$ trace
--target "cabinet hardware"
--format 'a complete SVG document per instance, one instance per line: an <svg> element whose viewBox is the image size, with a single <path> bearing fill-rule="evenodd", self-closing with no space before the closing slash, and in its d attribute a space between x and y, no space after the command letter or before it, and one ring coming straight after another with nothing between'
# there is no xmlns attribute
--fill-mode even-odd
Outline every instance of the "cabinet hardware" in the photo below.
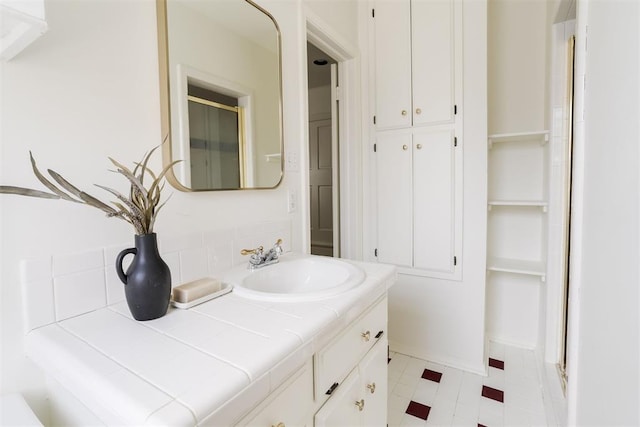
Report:
<svg viewBox="0 0 640 427"><path fill-rule="evenodd" d="M458 265L457 264L457 258L458 257L454 256L453 261L454 266Z"/></svg>
<svg viewBox="0 0 640 427"><path fill-rule="evenodd" d="M407 150L408 148L408 147L405 143L402 147L403 150Z"/></svg>
<svg viewBox="0 0 640 427"><path fill-rule="evenodd" d="M333 392L338 387L339 383L335 382L335 384L334 382L330 388L329 388L325 394L327 395L331 395Z"/></svg>
<svg viewBox="0 0 640 427"><path fill-rule="evenodd" d="M370 341L370 331L365 331L367 332L361 333L361 336L364 340L366 342Z"/></svg>
<svg viewBox="0 0 640 427"><path fill-rule="evenodd" d="M416 148L419 150L422 149L422 144L417 144Z"/></svg>
<svg viewBox="0 0 640 427"><path fill-rule="evenodd" d="M375 18L375 9L372 9L372 17Z"/></svg>
<svg viewBox="0 0 640 427"><path fill-rule="evenodd" d="M377 248L375 249L374 250L374 256L377 257L378 256L378 252Z"/></svg>
<svg viewBox="0 0 640 427"><path fill-rule="evenodd" d="M377 144L374 144L373 149L374 152L377 152Z"/></svg>
<svg viewBox="0 0 640 427"><path fill-rule="evenodd" d="M375 392L376 385L374 381L373 383L369 384L367 384L367 388L369 389L371 394L374 394Z"/></svg>
<svg viewBox="0 0 640 427"><path fill-rule="evenodd" d="M376 339L378 339L384 334L384 330L383 332L382 330L378 332L375 336Z"/></svg>
<svg viewBox="0 0 640 427"><path fill-rule="evenodd" d="M416 114L420 115L422 111L420 110L422 109L418 108L416 110Z"/></svg>
<svg viewBox="0 0 640 427"><path fill-rule="evenodd" d="M272 425L271 427L286 427L284 423L282 422L280 422L276 425Z"/></svg>
<svg viewBox="0 0 640 427"><path fill-rule="evenodd" d="M457 105L454 105L454 115L458 114L457 113Z"/></svg>
<svg viewBox="0 0 640 427"><path fill-rule="evenodd" d="M375 126L376 122L376 117L374 114L373 119L373 123Z"/></svg>
<svg viewBox="0 0 640 427"><path fill-rule="evenodd" d="M407 115L407 111L406 110L402 110L401 113L402 116L406 116Z"/></svg>
<svg viewBox="0 0 640 427"><path fill-rule="evenodd" d="M356 401L355 404L358 407L359 411L363 411L365 402L364 403L364 399L359 400L361 401Z"/></svg>

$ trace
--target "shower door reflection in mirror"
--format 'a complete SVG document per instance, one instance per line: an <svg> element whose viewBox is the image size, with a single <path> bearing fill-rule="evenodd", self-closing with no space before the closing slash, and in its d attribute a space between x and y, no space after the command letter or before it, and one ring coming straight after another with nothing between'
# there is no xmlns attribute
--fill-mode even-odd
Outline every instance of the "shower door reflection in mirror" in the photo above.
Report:
<svg viewBox="0 0 640 427"><path fill-rule="evenodd" d="M171 140L163 145L164 163L181 160L167 177L170 183L182 191L225 190L256 188L272 188L278 185L282 176L282 152L280 46L279 31L273 17L248 0L157 0L159 39L162 122L162 133Z"/></svg>

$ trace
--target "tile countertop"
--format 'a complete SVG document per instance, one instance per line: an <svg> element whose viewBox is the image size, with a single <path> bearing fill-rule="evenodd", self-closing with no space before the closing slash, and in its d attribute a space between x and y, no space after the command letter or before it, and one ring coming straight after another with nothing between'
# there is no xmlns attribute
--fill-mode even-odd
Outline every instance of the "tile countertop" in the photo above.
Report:
<svg viewBox="0 0 640 427"><path fill-rule="evenodd" d="M33 330L25 338L26 355L107 423L117 425L231 425L273 391L344 327L350 323L374 302L385 294L396 278L395 267L382 264L351 262L364 270L367 276L361 285L336 297L310 302L266 302L241 298L232 292L187 310L171 308L163 318L139 323L132 318L125 301Z"/></svg>

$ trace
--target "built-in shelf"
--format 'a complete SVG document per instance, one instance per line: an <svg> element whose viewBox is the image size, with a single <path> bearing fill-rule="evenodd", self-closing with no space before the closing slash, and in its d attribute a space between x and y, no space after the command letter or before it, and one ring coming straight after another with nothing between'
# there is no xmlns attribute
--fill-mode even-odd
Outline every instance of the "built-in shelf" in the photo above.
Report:
<svg viewBox="0 0 640 427"><path fill-rule="evenodd" d="M546 271L545 264L540 261L534 261L514 259L493 257L489 257L487 260L487 270L494 271L538 276L543 283L546 279Z"/></svg>
<svg viewBox="0 0 640 427"><path fill-rule="evenodd" d="M547 144L549 137L549 131L537 131L533 132L509 133L488 135L488 145L491 150L493 143L506 142L515 143L534 140L539 138L541 145Z"/></svg>
<svg viewBox="0 0 640 427"><path fill-rule="evenodd" d="M502 206L519 207L537 207L541 208L543 212L547 213L548 202L540 200L488 200L488 209L491 210L494 206L498 207Z"/></svg>
<svg viewBox="0 0 640 427"><path fill-rule="evenodd" d="M275 153L271 154L266 154L265 157L267 162L281 162L281 153Z"/></svg>

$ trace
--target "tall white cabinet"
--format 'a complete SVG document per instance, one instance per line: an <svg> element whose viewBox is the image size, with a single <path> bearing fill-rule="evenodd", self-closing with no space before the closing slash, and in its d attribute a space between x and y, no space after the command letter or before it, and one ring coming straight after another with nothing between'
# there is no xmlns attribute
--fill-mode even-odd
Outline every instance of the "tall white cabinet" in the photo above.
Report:
<svg viewBox="0 0 640 427"><path fill-rule="evenodd" d="M462 26L460 1L452 0L383 0L373 2L371 10L375 82L372 124L374 128L375 185L377 221L377 242L375 253L379 261L398 265L402 273L458 280L461 276L462 208L462 121L463 115L462 92Z"/></svg>
<svg viewBox="0 0 640 427"><path fill-rule="evenodd" d="M549 135L547 131L490 135L488 139L488 196L487 263L488 274L487 289L487 330L489 338L495 341L523 347L535 347L538 335L540 286L545 282L547 269L548 201L548 141Z"/></svg>

